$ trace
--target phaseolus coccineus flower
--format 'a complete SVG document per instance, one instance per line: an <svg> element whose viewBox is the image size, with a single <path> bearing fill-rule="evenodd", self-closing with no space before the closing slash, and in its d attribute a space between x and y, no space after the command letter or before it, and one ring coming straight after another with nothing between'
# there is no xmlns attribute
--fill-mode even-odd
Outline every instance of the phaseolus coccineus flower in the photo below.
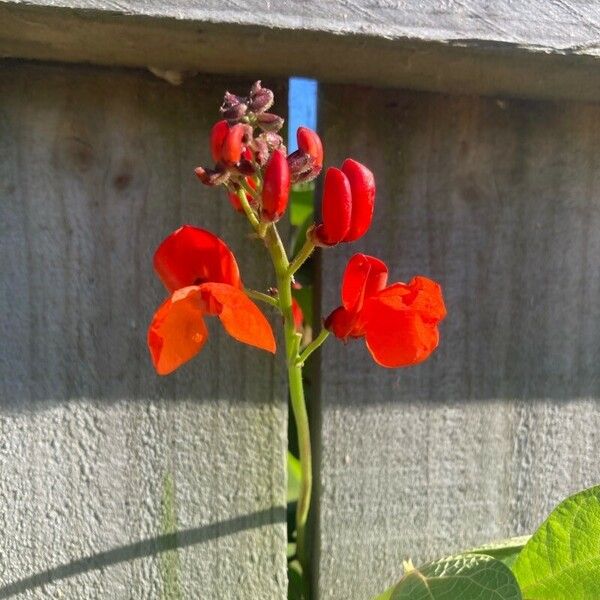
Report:
<svg viewBox="0 0 600 600"><path fill-rule="evenodd" d="M276 347L271 326L261 311L245 294L236 260L230 249L220 238L205 230L186 225L174 232L161 243L154 256L154 267L159 277L171 295L155 313L148 331L148 344L155 369L161 375L168 374L195 356L202 349L208 338L208 331L204 320L206 316L217 316L228 334L239 341L273 353Z"/></svg>
<svg viewBox="0 0 600 600"><path fill-rule="evenodd" d="M387 266L380 259L362 254L356 254L349 261L344 273L341 294L343 303L326 318L325 327L339 339L363 338L375 362L384 367L403 367L417 364L428 358L437 347L439 342L438 323L447 316L440 285L426 277L416 276L408 284L398 283L387 285L388 271Z"/></svg>

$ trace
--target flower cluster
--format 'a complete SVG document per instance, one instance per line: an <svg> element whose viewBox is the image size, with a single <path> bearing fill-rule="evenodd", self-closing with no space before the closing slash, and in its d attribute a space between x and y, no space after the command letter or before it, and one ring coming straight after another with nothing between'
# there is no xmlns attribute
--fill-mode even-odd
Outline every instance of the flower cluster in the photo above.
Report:
<svg viewBox="0 0 600 600"><path fill-rule="evenodd" d="M326 170L321 205L321 221L308 229L305 247L290 264L280 243L274 224L286 213L292 183L311 181L321 173L324 160L323 146L317 133L303 126L297 130L298 149L289 155L279 132L284 120L270 111L275 95L257 81L245 97L226 92L221 109L222 119L213 126L210 137L210 151L214 164L197 168L194 173L207 186L223 185L234 209L247 217L258 237L264 240L272 255L280 289L267 294L245 291L234 255L225 243L210 232L187 225L179 229L164 240L155 254L154 268L171 295L154 315L148 334L148 343L155 368L160 375L171 372L200 351L208 336L204 318L211 315L219 318L226 331L237 340L271 352L275 352L275 340L269 323L252 299L258 297L278 308L291 328L302 327L302 312L291 296L294 272L317 246L324 248L358 240L367 232L372 222L376 189L373 173L361 163L348 157L339 168L331 167ZM421 362L437 347L439 338L437 326L446 313L439 284L424 277L415 277L408 283L387 284L388 267L376 258L357 253L348 263L342 282L342 305L331 313L324 323L325 329L341 339L363 338L375 361L385 367L407 366Z"/></svg>

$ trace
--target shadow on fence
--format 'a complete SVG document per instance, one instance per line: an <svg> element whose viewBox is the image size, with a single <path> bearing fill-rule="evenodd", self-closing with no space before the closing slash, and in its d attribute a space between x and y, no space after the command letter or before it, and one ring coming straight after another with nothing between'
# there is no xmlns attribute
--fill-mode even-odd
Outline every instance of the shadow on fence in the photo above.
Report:
<svg viewBox="0 0 600 600"><path fill-rule="evenodd" d="M59 580L68 578L94 570L108 567L119 563L146 557L203 543L219 538L264 526L285 523L286 516L284 507L273 507L200 527L183 530L143 540L92 555L58 566L11 583L0 588L0 599L8 598Z"/></svg>

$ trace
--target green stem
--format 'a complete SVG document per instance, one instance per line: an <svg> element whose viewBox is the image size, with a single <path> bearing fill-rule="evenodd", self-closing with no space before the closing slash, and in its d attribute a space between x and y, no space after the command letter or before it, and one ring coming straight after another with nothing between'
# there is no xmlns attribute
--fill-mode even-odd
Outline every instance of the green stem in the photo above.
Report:
<svg viewBox="0 0 600 600"><path fill-rule="evenodd" d="M290 278L292 278L302 265L310 256L314 250L315 246L310 239L307 238L304 244L289 266L287 273Z"/></svg>
<svg viewBox="0 0 600 600"><path fill-rule="evenodd" d="M258 300L268 304L273 307L279 309L279 303L277 299L269 295L259 291L246 288L245 290L244 290L247 296L255 300Z"/></svg>
<svg viewBox="0 0 600 600"><path fill-rule="evenodd" d="M243 189L238 189L237 194L245 214L255 231L260 234L260 223L257 217L249 203L246 193Z"/></svg>
<svg viewBox="0 0 600 600"><path fill-rule="evenodd" d="M289 269L290 265L283 244L274 224L268 227L265 238L265 242L269 251L275 268L279 295L279 306L284 318L284 333L286 349L286 356L291 404L297 428L301 470L300 489L296 515L297 545L297 555L305 575L308 580L308 561L306 543L306 530L310 505L312 486L312 462L309 424L302 379L302 366L298 363L301 334L296 331L293 315L292 304L292 280Z"/></svg>
<svg viewBox="0 0 600 600"><path fill-rule="evenodd" d="M305 347L298 358L298 365L303 366L306 361L311 354L315 351L322 345L329 335L329 331L323 327L320 332L318 336Z"/></svg>

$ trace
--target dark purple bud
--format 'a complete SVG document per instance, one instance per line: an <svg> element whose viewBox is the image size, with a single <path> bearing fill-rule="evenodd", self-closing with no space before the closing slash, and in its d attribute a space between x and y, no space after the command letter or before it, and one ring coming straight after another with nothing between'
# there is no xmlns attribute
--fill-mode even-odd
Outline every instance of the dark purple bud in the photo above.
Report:
<svg viewBox="0 0 600 600"><path fill-rule="evenodd" d="M236 166L237 171L241 174L245 176L250 176L254 175L256 171L255 167L251 161L244 158L243 157Z"/></svg>
<svg viewBox="0 0 600 600"><path fill-rule="evenodd" d="M286 150L285 146L283 143L283 138L279 134L272 132L266 132L258 136L265 140L270 150L282 150L285 154Z"/></svg>
<svg viewBox="0 0 600 600"><path fill-rule="evenodd" d="M241 103L231 108L224 109L221 107L220 111L224 119L225 119L231 123L235 123L245 116L247 112L247 104Z"/></svg>
<svg viewBox="0 0 600 600"><path fill-rule="evenodd" d="M203 184L209 186L215 186L224 183L228 180L230 175L227 170L218 168L213 170L214 169L208 169L201 167L197 167L194 171L196 175Z"/></svg>
<svg viewBox="0 0 600 600"><path fill-rule="evenodd" d="M274 104L274 94L269 88L263 88L260 81L256 81L253 85L250 91L249 100L249 107L250 111L258 115L268 110Z"/></svg>
<svg viewBox="0 0 600 600"><path fill-rule="evenodd" d="M230 93L231 92L225 92L224 99L220 111L224 118L234 122L242 118L246 113L248 108L247 99Z"/></svg>
<svg viewBox="0 0 600 600"><path fill-rule="evenodd" d="M256 161L260 166L264 166L268 161L270 154L269 146L262 136L258 136L260 137L255 138L253 145L254 157Z"/></svg>
<svg viewBox="0 0 600 600"><path fill-rule="evenodd" d="M257 115L257 121L259 126L263 131L268 132L276 132L280 130L284 123L284 119L277 115L273 113L266 112L261 114Z"/></svg>
<svg viewBox="0 0 600 600"><path fill-rule="evenodd" d="M290 178L293 183L306 182L311 181L319 175L321 168L311 156L299 149L289 155L287 159L290 172Z"/></svg>

